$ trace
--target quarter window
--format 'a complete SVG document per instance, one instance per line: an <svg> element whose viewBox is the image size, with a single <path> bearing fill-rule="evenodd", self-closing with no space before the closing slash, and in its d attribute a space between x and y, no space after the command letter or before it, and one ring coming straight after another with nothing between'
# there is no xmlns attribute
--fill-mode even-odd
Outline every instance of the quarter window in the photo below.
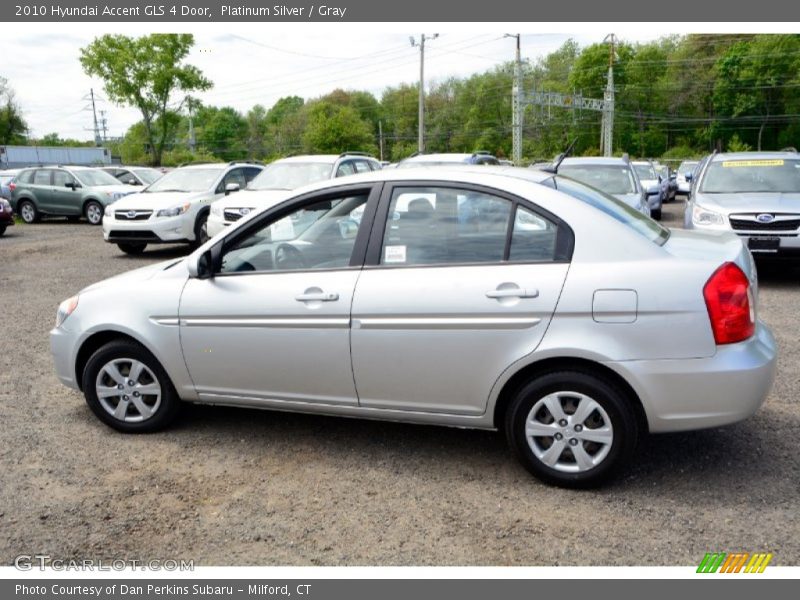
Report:
<svg viewBox="0 0 800 600"><path fill-rule="evenodd" d="M341 163L336 172L336 177L351 175L355 173L355 169L352 161Z"/></svg>
<svg viewBox="0 0 800 600"><path fill-rule="evenodd" d="M522 262L534 262L551 261L555 259L556 247L557 226L549 220L519 205L516 210L509 254L509 261Z"/></svg>

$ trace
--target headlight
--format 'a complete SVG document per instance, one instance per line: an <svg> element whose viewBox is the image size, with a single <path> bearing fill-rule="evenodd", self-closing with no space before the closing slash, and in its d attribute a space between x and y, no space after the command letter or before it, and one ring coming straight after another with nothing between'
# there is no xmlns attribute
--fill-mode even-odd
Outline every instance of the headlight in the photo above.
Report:
<svg viewBox="0 0 800 600"><path fill-rule="evenodd" d="M212 204L210 211L213 215L217 216L221 216L222 214L222 208L216 204Z"/></svg>
<svg viewBox="0 0 800 600"><path fill-rule="evenodd" d="M695 204L692 211L692 222L697 225L706 226L720 226L725 224L724 216L721 213L713 211L699 205Z"/></svg>
<svg viewBox="0 0 800 600"><path fill-rule="evenodd" d="M109 194L110 197L112 202L114 202L128 195L131 192L113 192Z"/></svg>
<svg viewBox="0 0 800 600"><path fill-rule="evenodd" d="M106 206L104 212L105 216L112 216L114 209L111 204L107 205Z"/></svg>
<svg viewBox="0 0 800 600"><path fill-rule="evenodd" d="M173 207L166 209L159 210L156 215L158 217L174 217L183 214L188 211L190 207L190 202L182 205Z"/></svg>
<svg viewBox="0 0 800 600"><path fill-rule="evenodd" d="M74 311L78 307L79 296L77 295L62 302L58 307L56 321L56 328L60 327L63 323Z"/></svg>

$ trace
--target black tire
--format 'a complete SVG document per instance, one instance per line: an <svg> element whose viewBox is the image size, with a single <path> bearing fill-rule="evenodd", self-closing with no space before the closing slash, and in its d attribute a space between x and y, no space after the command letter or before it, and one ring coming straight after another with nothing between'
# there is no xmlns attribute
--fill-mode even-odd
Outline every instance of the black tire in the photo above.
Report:
<svg viewBox="0 0 800 600"><path fill-rule="evenodd" d="M160 430L168 426L176 417L179 411L181 402L168 376L161 365L151 353L139 344L125 340L111 341L100 348L90 357L82 374L82 385L85 398L92 412L107 425L119 431L129 433L147 433ZM137 422L132 422L117 418L105 409L98 396L96 386L101 371L106 365L117 359L124 366L125 361L134 360L143 364L149 372L160 387L160 401L152 405L156 408L150 417ZM118 404L122 401L122 397L109 400ZM146 399L143 391L141 399ZM118 370L123 373L123 367ZM152 402L152 397L146 400ZM125 389L120 394L129 390Z"/></svg>
<svg viewBox="0 0 800 600"><path fill-rule="evenodd" d="M660 221L662 218L662 208L657 208L659 209L655 209L651 210L651 217L656 220Z"/></svg>
<svg viewBox="0 0 800 600"><path fill-rule="evenodd" d="M629 459L635 448L639 434L636 416L628 398L610 382L587 372L575 371L559 371L544 374L531 381L520 389L511 403L505 416L505 431L509 445L525 468L542 481L557 486L571 488L586 488L598 486L612 477L619 467ZM571 393L584 395L601 407L610 421L612 429L612 440L603 459L601 450L604 446L591 442L577 441L591 458L597 457L600 463L585 470L567 471L563 469L573 468L569 461L574 462L577 469L577 461L567 441L567 437L579 437L574 433L565 431L574 428L571 422L568 427L560 428L564 449L558 453L557 459L564 458L564 463L549 466L535 454L532 446L541 443L547 450L545 437L532 437L530 444L526 432L526 423L530 413L539 401L552 394L561 393L567 401L558 400L568 418L575 414L568 412ZM585 434L591 431L592 422L606 420L598 411L593 411L582 421L581 430L586 429ZM555 445L558 433L550 442ZM558 426L555 421L550 427Z"/></svg>
<svg viewBox="0 0 800 600"><path fill-rule="evenodd" d="M120 250L125 253L131 255L141 255L147 246L147 243L143 242L118 242L117 245Z"/></svg>
<svg viewBox="0 0 800 600"><path fill-rule="evenodd" d="M90 200L85 203L83 212L84 216L89 223L94 226L97 226L102 224L104 208L100 202L94 200Z"/></svg>
<svg viewBox="0 0 800 600"><path fill-rule="evenodd" d="M38 222L41 220L41 215L32 201L26 199L20 201L17 207L17 212L25 223L30 224Z"/></svg>
<svg viewBox="0 0 800 600"><path fill-rule="evenodd" d="M69 223L77 223L81 220L79 215L70 215L66 217L66 218Z"/></svg>
<svg viewBox="0 0 800 600"><path fill-rule="evenodd" d="M6 225L0 225L0 236L4 235L5 231L6 231L7 227Z"/></svg>
<svg viewBox="0 0 800 600"><path fill-rule="evenodd" d="M207 222L209 214L207 211L199 214L195 222L194 231L195 238L194 245L198 247L206 242L209 238L207 231Z"/></svg>

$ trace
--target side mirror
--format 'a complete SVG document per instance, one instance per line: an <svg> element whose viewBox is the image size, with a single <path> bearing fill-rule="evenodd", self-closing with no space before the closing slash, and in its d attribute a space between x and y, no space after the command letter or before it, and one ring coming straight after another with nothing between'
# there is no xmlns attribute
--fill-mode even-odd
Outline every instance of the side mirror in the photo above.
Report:
<svg viewBox="0 0 800 600"><path fill-rule="evenodd" d="M218 243L198 255L192 255L188 258L187 267L191 278L200 279L209 279L214 277L215 273L219 271L221 265L222 243Z"/></svg>
<svg viewBox="0 0 800 600"><path fill-rule="evenodd" d="M684 177L687 182L688 182L692 181L693 177L693 174L690 172L688 172L684 174Z"/></svg>
<svg viewBox="0 0 800 600"><path fill-rule="evenodd" d="M656 185L647 188L646 192L648 196L657 195L661 194L660 193L660 186Z"/></svg>
<svg viewBox="0 0 800 600"><path fill-rule="evenodd" d="M663 179L661 175L659 175L661 174L657 175L658 182L661 183L663 182Z"/></svg>
<svg viewBox="0 0 800 600"><path fill-rule="evenodd" d="M225 195L228 195L233 192L238 192L240 189L240 185L237 183L228 183L225 187Z"/></svg>
<svg viewBox="0 0 800 600"><path fill-rule="evenodd" d="M77 183L73 181L74 182L68 182L64 184L66 188L72 189L73 191L77 189L77 187L79 187Z"/></svg>
<svg viewBox="0 0 800 600"><path fill-rule="evenodd" d="M136 179L133 178L129 178L125 183L132 186L136 186L140 184L139 183Z"/></svg>

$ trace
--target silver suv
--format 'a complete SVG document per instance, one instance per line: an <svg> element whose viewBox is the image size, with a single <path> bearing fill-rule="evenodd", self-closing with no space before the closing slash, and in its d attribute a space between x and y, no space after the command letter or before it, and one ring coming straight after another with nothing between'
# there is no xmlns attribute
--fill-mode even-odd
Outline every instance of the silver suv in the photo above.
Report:
<svg viewBox="0 0 800 600"><path fill-rule="evenodd" d="M651 216L647 193L631 164L627 158L577 157L568 157L563 160L558 168L558 173L572 178L585 184L593 187L614 197L646 215Z"/></svg>
<svg viewBox="0 0 800 600"><path fill-rule="evenodd" d="M211 204L229 194L245 188L264 168L261 164L233 162L229 163L204 163L182 167L168 173L140 192L129 196L107 207L103 219L103 232L106 242L117 244L124 253L137 254L143 252L149 243L203 243L207 238L207 221Z"/></svg>
<svg viewBox="0 0 800 600"><path fill-rule="evenodd" d="M732 231L745 239L751 252L758 255L777 257L800 255L800 156L795 152L744 152L712 155L700 168L685 210L684 220L686 229Z"/></svg>

